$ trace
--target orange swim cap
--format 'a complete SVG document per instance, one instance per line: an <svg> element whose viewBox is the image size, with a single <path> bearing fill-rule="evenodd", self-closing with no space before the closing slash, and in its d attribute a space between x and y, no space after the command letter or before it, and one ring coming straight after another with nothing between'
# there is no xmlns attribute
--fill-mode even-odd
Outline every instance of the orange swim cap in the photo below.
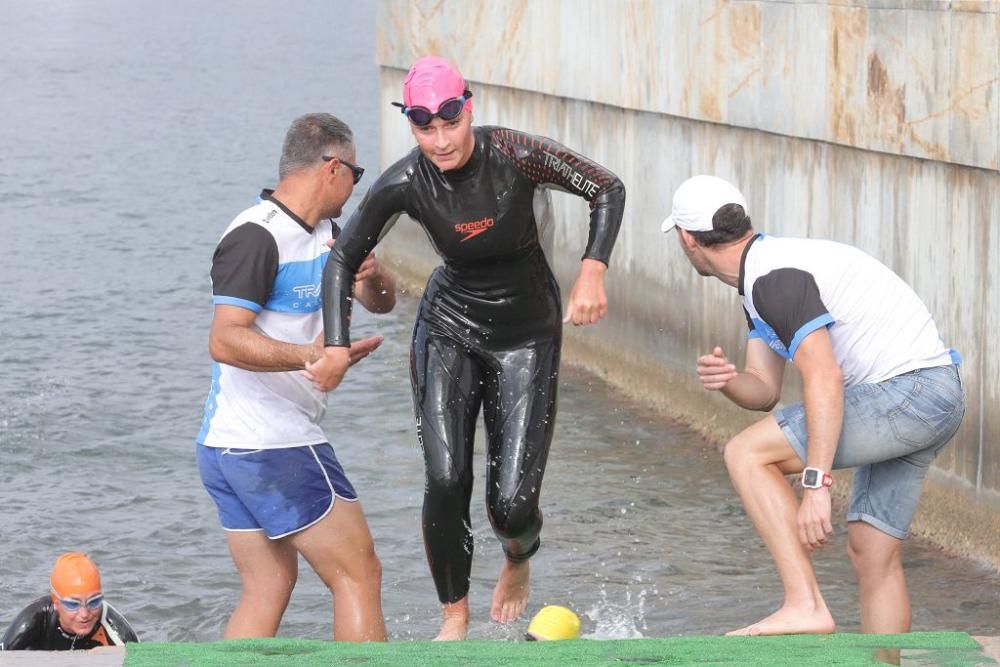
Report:
<svg viewBox="0 0 1000 667"><path fill-rule="evenodd" d="M73 597L83 598L102 591L100 574L96 565L86 554L78 552L70 552L62 555L58 558L53 568L50 579L52 590L59 596L64 598Z"/></svg>

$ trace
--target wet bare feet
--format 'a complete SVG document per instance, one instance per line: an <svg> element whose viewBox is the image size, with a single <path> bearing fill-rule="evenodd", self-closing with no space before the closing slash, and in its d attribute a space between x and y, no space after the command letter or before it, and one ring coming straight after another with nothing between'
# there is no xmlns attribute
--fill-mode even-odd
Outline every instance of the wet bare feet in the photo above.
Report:
<svg viewBox="0 0 1000 667"><path fill-rule="evenodd" d="M806 607L784 606L771 615L756 623L727 633L727 636L744 636L800 634L827 634L835 631L835 622L825 605L821 603L820 607Z"/></svg>
<svg viewBox="0 0 1000 667"><path fill-rule="evenodd" d="M526 608L529 594L529 561L513 562L505 559L504 566L495 588L491 608L491 615L494 621L501 623L509 623L519 618Z"/></svg>
<svg viewBox="0 0 1000 667"><path fill-rule="evenodd" d="M442 623L440 631L434 641L458 641L466 639L469 619L468 598L466 597L454 603L442 605Z"/></svg>

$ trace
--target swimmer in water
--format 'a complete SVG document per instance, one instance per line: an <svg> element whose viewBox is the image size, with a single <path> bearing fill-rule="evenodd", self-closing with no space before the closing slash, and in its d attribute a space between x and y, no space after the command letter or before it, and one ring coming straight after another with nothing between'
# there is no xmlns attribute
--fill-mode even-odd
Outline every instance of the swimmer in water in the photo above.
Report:
<svg viewBox="0 0 1000 667"><path fill-rule="evenodd" d="M50 593L37 599L17 614L0 641L0 650L34 650L45 651L84 650L107 646L121 646L128 642L139 642L136 634L123 616L105 600L99 571L95 563L84 553L72 552L63 554L57 559L50 576Z"/></svg>

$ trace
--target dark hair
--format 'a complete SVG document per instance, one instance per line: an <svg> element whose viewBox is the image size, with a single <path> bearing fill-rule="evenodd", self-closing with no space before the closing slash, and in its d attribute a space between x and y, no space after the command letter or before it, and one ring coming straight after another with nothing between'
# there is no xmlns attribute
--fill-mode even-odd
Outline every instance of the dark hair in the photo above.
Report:
<svg viewBox="0 0 1000 667"><path fill-rule="evenodd" d="M689 232L701 246L711 246L724 244L739 240L752 230L752 221L741 205L731 203L723 206L717 210L712 219L713 225L713 231Z"/></svg>
<svg viewBox="0 0 1000 667"><path fill-rule="evenodd" d="M342 121L329 113L312 113L297 118L291 125L286 134L279 163L279 181L298 169L311 166L321 161L324 154L335 153L353 147L353 135L349 127Z"/></svg>

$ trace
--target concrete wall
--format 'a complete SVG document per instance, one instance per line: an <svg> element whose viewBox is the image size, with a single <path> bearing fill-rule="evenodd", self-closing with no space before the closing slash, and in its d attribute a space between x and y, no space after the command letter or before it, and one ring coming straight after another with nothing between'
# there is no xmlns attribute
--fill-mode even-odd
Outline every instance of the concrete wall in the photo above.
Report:
<svg viewBox="0 0 1000 667"><path fill-rule="evenodd" d="M555 138L611 167L628 186L628 208L608 279L611 314L601 325L568 332L567 358L597 370L629 392L722 440L756 417L697 387L692 360L718 343L740 359L745 327L735 290L695 275L673 239L658 232L675 187L693 173L716 173L742 188L757 228L776 234L825 237L858 245L888 264L915 288L935 316L946 342L961 352L970 408L958 438L940 457L914 530L1000 567L1000 367L993 333L1000 321L1000 33L1000 1L867 0L812 2L679 0L675 2L595 0L445 2L381 0L379 4L377 62L381 66L383 109L381 160L387 166L413 144L406 124L388 102L400 99L403 74L415 57L433 52L457 61L475 91L475 122L500 124ZM549 256L565 292L571 284L587 234L587 209L582 200L556 193L554 246ZM402 220L386 241L386 249L416 284L437 261L420 228ZM799 384L792 376L783 400L798 400Z"/></svg>

